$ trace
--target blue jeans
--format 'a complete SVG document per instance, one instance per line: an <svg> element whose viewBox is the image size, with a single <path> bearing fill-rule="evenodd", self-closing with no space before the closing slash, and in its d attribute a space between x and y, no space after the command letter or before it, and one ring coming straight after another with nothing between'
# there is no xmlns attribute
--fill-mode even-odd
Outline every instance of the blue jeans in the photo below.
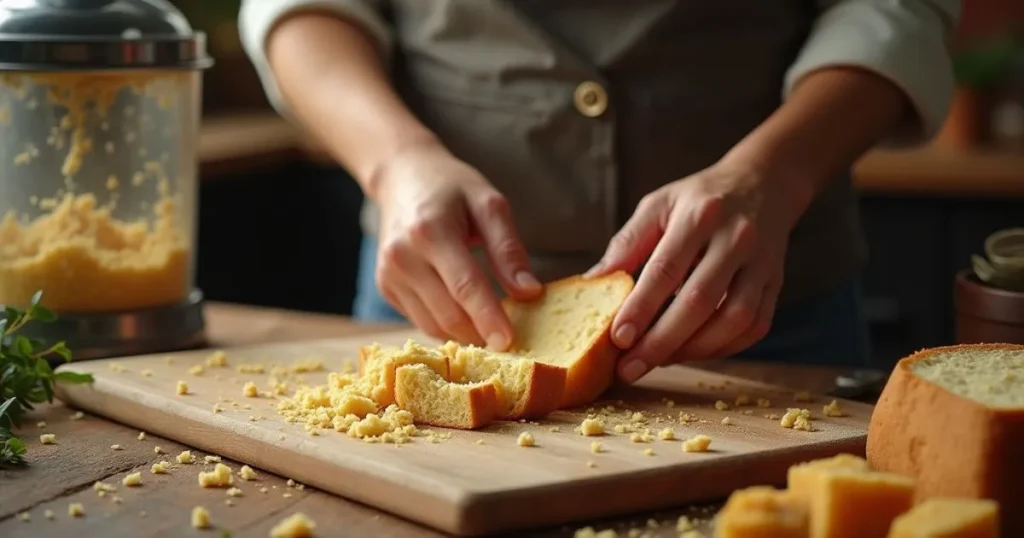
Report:
<svg viewBox="0 0 1024 538"><path fill-rule="evenodd" d="M869 362L869 349L867 324L863 314L863 293L858 278L847 280L827 293L777 309L770 332L764 339L739 355L745 358L832 366L867 367ZM405 318L387 303L375 285L375 272L377 244L374 238L364 236L361 245L353 314L357 320L365 322L406 322Z"/></svg>

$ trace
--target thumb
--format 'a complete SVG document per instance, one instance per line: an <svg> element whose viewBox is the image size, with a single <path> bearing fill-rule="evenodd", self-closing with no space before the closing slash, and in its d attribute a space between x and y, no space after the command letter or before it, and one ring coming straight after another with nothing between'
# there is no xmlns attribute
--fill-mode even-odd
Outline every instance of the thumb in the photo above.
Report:
<svg viewBox="0 0 1024 538"><path fill-rule="evenodd" d="M602 259L583 276L587 278L599 276L622 270L628 273L634 273L640 268L656 247L665 230L664 205L659 199L648 202L646 198L637 207L634 213L621 229L612 237Z"/></svg>
<svg viewBox="0 0 1024 538"><path fill-rule="evenodd" d="M470 212L476 224L477 232L481 238L490 263L500 283L507 293L515 298L526 299L537 296L542 290L541 284L529 269L529 258L516 229L509 203L505 197L491 188L472 197L469 201Z"/></svg>

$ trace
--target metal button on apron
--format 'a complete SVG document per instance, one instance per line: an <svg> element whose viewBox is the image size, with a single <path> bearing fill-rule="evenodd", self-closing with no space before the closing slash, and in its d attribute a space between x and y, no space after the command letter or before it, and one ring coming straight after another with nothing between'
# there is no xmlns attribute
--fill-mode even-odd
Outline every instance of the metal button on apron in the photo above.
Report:
<svg viewBox="0 0 1024 538"><path fill-rule="evenodd" d="M577 109L584 116L593 118L601 115L607 110L608 104L608 95L604 88L598 83L591 81L584 81L576 89L574 93L574 102Z"/></svg>

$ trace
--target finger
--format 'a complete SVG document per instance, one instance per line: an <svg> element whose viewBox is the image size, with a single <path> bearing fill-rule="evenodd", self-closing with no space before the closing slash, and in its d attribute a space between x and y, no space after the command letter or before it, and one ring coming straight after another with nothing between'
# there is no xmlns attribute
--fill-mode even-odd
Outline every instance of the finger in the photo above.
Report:
<svg viewBox="0 0 1024 538"><path fill-rule="evenodd" d="M685 279L697 255L712 235L714 222L712 213L703 209L672 214L668 231L661 239L641 273L633 290L627 298L613 322L612 341L622 349L629 349L648 328L662 307Z"/></svg>
<svg viewBox="0 0 1024 538"><path fill-rule="evenodd" d="M734 356L749 348L764 338L770 330L774 316L780 291L782 286L775 282L770 282L762 292L762 301L757 314L756 320L746 332L734 341L713 353L716 358L724 358Z"/></svg>
<svg viewBox="0 0 1024 538"><path fill-rule="evenodd" d="M757 321L768 278L767 272L762 264L754 264L741 268L735 275L723 302L707 321L682 347L676 354L677 358L685 360L702 359L708 358L721 349L747 334Z"/></svg>
<svg viewBox="0 0 1024 538"><path fill-rule="evenodd" d="M423 271L418 272L415 292L420 304L424 305L446 339L452 339L463 344L483 345L483 341L469 317L463 309L453 298L437 273L429 267L425 267Z"/></svg>
<svg viewBox="0 0 1024 538"><path fill-rule="evenodd" d="M466 248L458 243L448 242L437 246L433 252L430 260L449 293L470 318L478 334L482 336L490 348L500 351L506 350L513 340L512 328L507 316L484 273Z"/></svg>
<svg viewBox="0 0 1024 538"><path fill-rule="evenodd" d="M535 276L530 272L528 256L519 236L506 198L494 190L473 197L468 203L472 215L476 224L476 232L482 240L490 263L502 287L512 296L518 298L531 298L537 296L542 290L542 286Z"/></svg>
<svg viewBox="0 0 1024 538"><path fill-rule="evenodd" d="M651 369L665 362L709 319L721 302L742 260L739 250L732 247L733 239L724 230L713 238L706 254L660 319L654 325L620 361L619 373L623 380L630 383L638 379Z"/></svg>
<svg viewBox="0 0 1024 538"><path fill-rule="evenodd" d="M668 209L666 197L644 197L628 221L612 238L601 260L592 268L584 274L584 278L590 278L607 274L620 270L633 273L639 268L656 247L666 229Z"/></svg>
<svg viewBox="0 0 1024 538"><path fill-rule="evenodd" d="M400 308L409 320L419 329L428 335L439 340L446 340L447 336L437 323L430 312L412 289L404 286L396 286L393 292L400 306L395 307Z"/></svg>

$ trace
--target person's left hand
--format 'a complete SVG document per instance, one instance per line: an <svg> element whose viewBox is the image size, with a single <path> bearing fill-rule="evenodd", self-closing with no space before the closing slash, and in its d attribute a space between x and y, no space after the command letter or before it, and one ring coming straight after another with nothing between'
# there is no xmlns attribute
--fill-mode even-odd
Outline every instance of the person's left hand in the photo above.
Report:
<svg viewBox="0 0 1024 538"><path fill-rule="evenodd" d="M783 268L789 234L806 205L809 195L793 183L771 179L750 165L722 162L691 176L672 183L643 197L629 221L612 239L603 258L587 275L594 276L621 269L632 272L644 265L635 287L612 322L612 341L626 352L619 362L619 376L628 383L637 380L653 368L668 362L731 356L761 340L770 328L783 278ZM669 298L673 301L652 327L653 320Z"/></svg>

